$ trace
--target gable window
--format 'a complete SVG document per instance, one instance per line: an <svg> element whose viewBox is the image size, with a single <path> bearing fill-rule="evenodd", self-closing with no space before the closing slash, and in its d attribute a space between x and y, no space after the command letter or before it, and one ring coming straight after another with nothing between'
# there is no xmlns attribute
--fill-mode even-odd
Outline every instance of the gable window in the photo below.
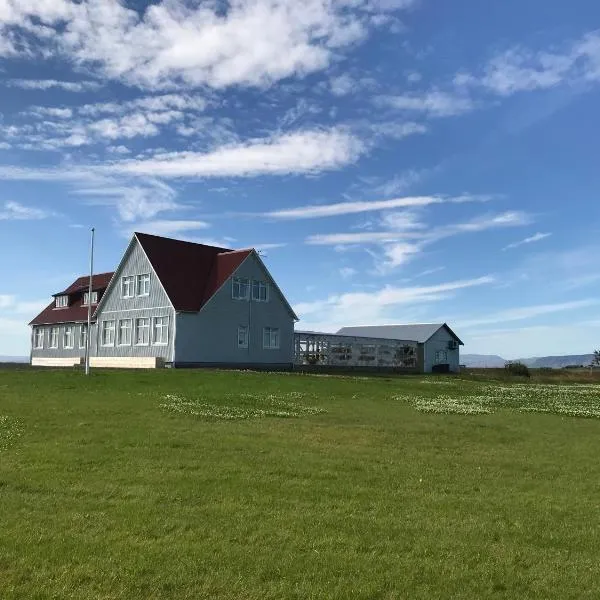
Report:
<svg viewBox="0 0 600 600"><path fill-rule="evenodd" d="M122 298L133 298L135 295L135 276L123 276L122 279Z"/></svg>
<svg viewBox="0 0 600 600"><path fill-rule="evenodd" d="M243 348L247 349L249 345L249 330L248 326L238 326L237 335L237 342L238 348Z"/></svg>
<svg viewBox="0 0 600 600"><path fill-rule="evenodd" d="M115 320L110 320L102 322L101 341L102 346L114 346L115 340Z"/></svg>
<svg viewBox="0 0 600 600"><path fill-rule="evenodd" d="M34 336L33 345L34 349L43 349L44 345L44 330L39 327L34 329Z"/></svg>
<svg viewBox="0 0 600 600"><path fill-rule="evenodd" d="M155 345L164 345L168 344L168 317L162 316L160 317L154 317L153 322L153 328L152 343Z"/></svg>
<svg viewBox="0 0 600 600"><path fill-rule="evenodd" d="M57 296L55 300L55 307L58 308L64 308L68 307L69 302L69 297L67 296Z"/></svg>
<svg viewBox="0 0 600 600"><path fill-rule="evenodd" d="M136 281L137 296L148 296L150 293L150 274L149 273L145 274L137 275Z"/></svg>
<svg viewBox="0 0 600 600"><path fill-rule="evenodd" d="M263 332L263 349L279 349L280 345L279 336L279 328L264 327Z"/></svg>
<svg viewBox="0 0 600 600"><path fill-rule="evenodd" d="M150 322L150 318L137 318L135 325L135 345L149 345Z"/></svg>
<svg viewBox="0 0 600 600"><path fill-rule="evenodd" d="M74 326L67 325L64 330L63 345L64 349L72 349L74 346Z"/></svg>
<svg viewBox="0 0 600 600"><path fill-rule="evenodd" d="M81 349L85 349L87 344L87 325L82 324L79 331L79 348Z"/></svg>
<svg viewBox="0 0 600 600"><path fill-rule="evenodd" d="M53 349L57 349L59 346L59 328L57 327L52 327L50 333L50 348Z"/></svg>
<svg viewBox="0 0 600 600"><path fill-rule="evenodd" d="M92 305L97 304L98 302L98 291L93 291L91 297L91 301ZM89 300L90 296L89 292L85 292L84 295L83 303L84 307L89 305Z"/></svg>
<svg viewBox="0 0 600 600"><path fill-rule="evenodd" d="M132 339L132 320L130 319L119 320L118 335L118 346L127 346L131 345Z"/></svg>
<svg viewBox="0 0 600 600"><path fill-rule="evenodd" d="M252 283L252 301L267 302L268 300L268 287L266 283L262 281L258 281L254 280Z"/></svg>
<svg viewBox="0 0 600 600"><path fill-rule="evenodd" d="M232 280L232 298L240 300L249 300L249 294L250 284L249 279L245 278L233 277Z"/></svg>

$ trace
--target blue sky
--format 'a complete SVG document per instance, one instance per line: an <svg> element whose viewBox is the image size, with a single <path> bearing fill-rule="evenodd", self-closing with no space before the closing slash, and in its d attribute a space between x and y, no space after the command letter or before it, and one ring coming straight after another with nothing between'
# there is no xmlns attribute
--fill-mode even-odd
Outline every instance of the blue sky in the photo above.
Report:
<svg viewBox="0 0 600 600"><path fill-rule="evenodd" d="M598 164L600 120L600 4L591 0L507 0L502 2L410 0L248 0L222 1L0 0L0 355L26 355L30 343L27 323L50 297L86 271L89 227L97 227L97 270L113 270L134 230L235 247L262 248L266 263L302 319L298 327L334 331L345 325L447 321L466 342L465 352L497 353L507 357L589 352L600 345L600 169Z"/></svg>

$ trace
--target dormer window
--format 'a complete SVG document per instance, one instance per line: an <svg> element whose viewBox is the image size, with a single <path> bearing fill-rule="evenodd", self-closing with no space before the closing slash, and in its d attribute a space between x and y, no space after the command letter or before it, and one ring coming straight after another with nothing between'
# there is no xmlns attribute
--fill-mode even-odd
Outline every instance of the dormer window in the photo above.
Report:
<svg viewBox="0 0 600 600"><path fill-rule="evenodd" d="M98 303L98 292L92 292L91 299L92 306L93 305ZM90 298L89 292L85 292L84 294L83 305L85 306L89 305L89 296Z"/></svg>
<svg viewBox="0 0 600 600"><path fill-rule="evenodd" d="M66 296L57 296L55 300L55 307L58 308L64 308L68 307L69 301L69 297L65 295Z"/></svg>

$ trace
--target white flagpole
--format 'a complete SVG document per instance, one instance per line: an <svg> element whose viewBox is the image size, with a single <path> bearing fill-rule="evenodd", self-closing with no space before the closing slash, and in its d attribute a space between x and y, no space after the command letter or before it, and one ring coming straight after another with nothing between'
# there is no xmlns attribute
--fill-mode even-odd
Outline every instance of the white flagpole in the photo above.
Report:
<svg viewBox="0 0 600 600"><path fill-rule="evenodd" d="M87 324L86 341L85 364L85 374L90 375L90 359L91 329L92 307L93 276L94 262L94 246L95 228L91 228L90 262L90 273L88 291L88 307Z"/></svg>

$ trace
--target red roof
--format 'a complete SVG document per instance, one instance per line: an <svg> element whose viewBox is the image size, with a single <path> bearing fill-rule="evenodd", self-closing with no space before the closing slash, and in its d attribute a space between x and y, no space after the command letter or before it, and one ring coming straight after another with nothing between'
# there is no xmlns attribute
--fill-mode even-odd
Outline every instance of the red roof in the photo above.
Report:
<svg viewBox="0 0 600 600"><path fill-rule="evenodd" d="M55 296L70 295L70 305L65 308L55 308L55 300L50 304L34 319L30 323L30 325L37 325L76 322L87 322L88 312L88 306L83 304L84 293L88 291L89 281L89 276L83 276L77 279L64 291L53 295ZM92 289L101 293L105 291L113 275L113 272L94 275L92 279Z"/></svg>
<svg viewBox="0 0 600 600"><path fill-rule="evenodd" d="M184 312L198 312L252 252L252 250L233 250L140 233L135 234L175 309Z"/></svg>

